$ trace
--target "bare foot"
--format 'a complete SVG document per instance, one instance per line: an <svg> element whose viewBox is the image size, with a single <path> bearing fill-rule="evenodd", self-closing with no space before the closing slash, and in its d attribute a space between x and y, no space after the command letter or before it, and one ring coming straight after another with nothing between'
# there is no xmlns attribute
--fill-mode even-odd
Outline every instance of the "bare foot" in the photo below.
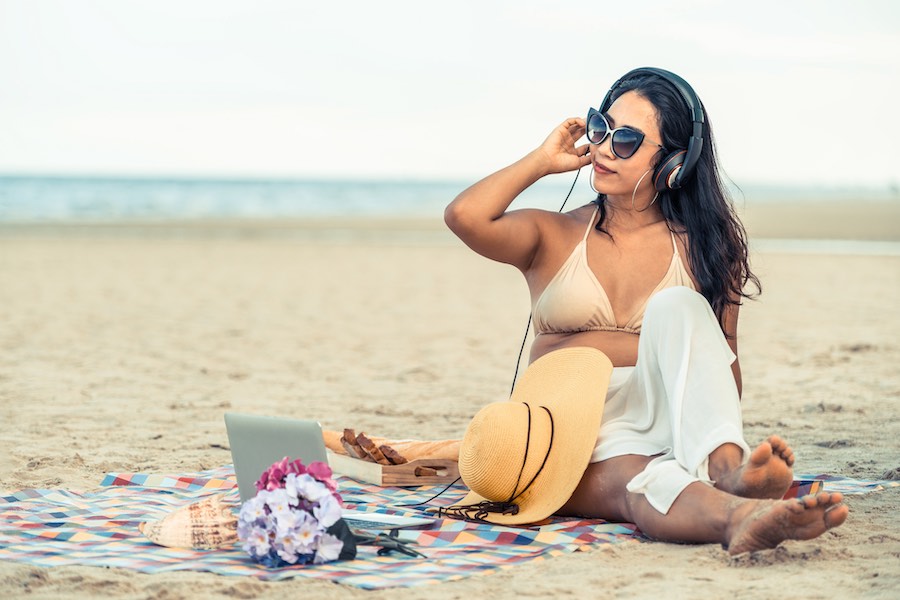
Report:
<svg viewBox="0 0 900 600"><path fill-rule="evenodd" d="M727 552L732 555L764 549L773 548L786 539L807 540L820 536L829 529L839 526L847 519L849 508L842 504L843 494L822 492L817 495L809 495L801 498L774 502L769 501L749 502L736 508L732 514L731 534Z"/></svg>
<svg viewBox="0 0 900 600"><path fill-rule="evenodd" d="M792 467L794 463L794 452L783 439L776 435L772 435L753 450L747 462L716 481L716 487L737 496L751 498L781 499L790 487L793 479Z"/></svg>

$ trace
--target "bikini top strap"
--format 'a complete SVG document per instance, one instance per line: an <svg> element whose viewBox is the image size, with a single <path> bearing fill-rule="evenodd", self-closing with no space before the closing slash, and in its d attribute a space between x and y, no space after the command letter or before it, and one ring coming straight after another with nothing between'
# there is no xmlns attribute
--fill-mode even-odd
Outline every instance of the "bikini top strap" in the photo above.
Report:
<svg viewBox="0 0 900 600"><path fill-rule="evenodd" d="M594 221L599 210L599 205L597 205L589 221L582 240L583 242L587 240L589 234L594 225Z"/></svg>
<svg viewBox="0 0 900 600"><path fill-rule="evenodd" d="M679 253L674 234L670 228L670 234L672 241L673 248L673 252L675 256L679 255Z"/></svg>

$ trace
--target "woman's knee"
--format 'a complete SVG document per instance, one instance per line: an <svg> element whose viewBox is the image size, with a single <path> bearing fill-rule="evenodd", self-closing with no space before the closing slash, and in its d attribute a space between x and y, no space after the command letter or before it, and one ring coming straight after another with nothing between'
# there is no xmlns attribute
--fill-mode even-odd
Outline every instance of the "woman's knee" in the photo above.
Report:
<svg viewBox="0 0 900 600"><path fill-rule="evenodd" d="M657 320L666 321L672 321L674 316L678 322L686 318L708 318L711 309L706 298L699 293L685 286L677 286L664 289L652 296L648 302L644 317L644 326Z"/></svg>
<svg viewBox="0 0 900 600"><path fill-rule="evenodd" d="M662 290L653 295L648 302L647 308L647 312L654 310L660 310L665 311L687 309L706 306L708 305L706 298L696 291L686 286L674 286Z"/></svg>
<svg viewBox="0 0 900 600"><path fill-rule="evenodd" d="M590 464L572 496L557 513L565 515L573 515L617 521L627 520L628 511L627 500L628 493L626 488L628 481L643 470L652 458L638 455L625 455Z"/></svg>

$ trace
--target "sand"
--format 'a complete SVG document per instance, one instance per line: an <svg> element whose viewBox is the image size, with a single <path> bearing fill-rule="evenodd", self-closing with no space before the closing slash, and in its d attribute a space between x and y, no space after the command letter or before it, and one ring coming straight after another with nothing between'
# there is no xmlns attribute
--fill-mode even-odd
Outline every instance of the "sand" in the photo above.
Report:
<svg viewBox="0 0 900 600"><path fill-rule="evenodd" d="M444 231L439 221L358 221L331 222L219 223L72 226L4 225L0 232L0 492L32 486L92 490L108 471L192 472L231 462L221 414L227 410L312 417L333 428L348 426L385 436L458 437L480 405L506 398L529 308L524 281L514 269L479 258ZM798 453L797 472L821 472L875 479L900 466L900 341L900 256L835 255L754 250L753 264L765 287L762 297L743 307L739 327L747 441L755 443L774 431L787 437ZM896 489L846 499L852 513L846 525L810 542L789 542L775 550L732 558L716 545L686 546L651 542L606 546L463 581L399 591L406 598L540 597L590 594L599 597L798 597L824 593L850 597L893 598L900 587L900 497ZM122 570L82 567L47 569L0 561L0 596L46 598L332 597L388 598L399 592L367 592L326 582L299 580L277 583L188 572L149 576ZM753 239L774 237L900 240L900 212L894 204L854 206L851 216L831 205L806 204L792 210L788 205L744 212Z"/></svg>

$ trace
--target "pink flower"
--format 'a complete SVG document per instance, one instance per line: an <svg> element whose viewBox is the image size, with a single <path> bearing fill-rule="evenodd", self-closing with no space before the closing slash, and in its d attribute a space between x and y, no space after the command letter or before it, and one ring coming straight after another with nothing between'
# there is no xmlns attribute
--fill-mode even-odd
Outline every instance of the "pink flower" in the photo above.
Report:
<svg viewBox="0 0 900 600"><path fill-rule="evenodd" d="M342 503L340 496L337 492L337 484L332 478L333 473L328 464L320 461L312 462L307 468L299 459L292 461L287 457L273 464L262 474L256 484L257 491L266 490L271 491L285 487L285 480L288 474L293 473L299 475L308 474L326 486L337 500Z"/></svg>
<svg viewBox="0 0 900 600"><path fill-rule="evenodd" d="M301 460L297 459L296 461L290 462L286 465L286 474L293 473L297 475L301 475L307 472L307 468L303 465Z"/></svg>
<svg viewBox="0 0 900 600"><path fill-rule="evenodd" d="M264 490L271 491L277 489L282 488L284 479L288 472L292 472L296 468L291 465L287 456L281 460L273 464L264 472L263 472L256 484L257 491ZM301 461L295 461L299 464ZM299 467L302 468L302 463Z"/></svg>
<svg viewBox="0 0 900 600"><path fill-rule="evenodd" d="M331 479L333 472L327 464L316 460L309 465L306 472L317 480L328 485L329 482L334 484L333 480ZM333 491L336 487L328 486Z"/></svg>
<svg viewBox="0 0 900 600"><path fill-rule="evenodd" d="M326 463L317 461L310 464L307 470L307 473L326 486L332 493L332 494L342 507L343 505L342 500L340 496L337 492L337 484L332 478L333 473L329 466Z"/></svg>

